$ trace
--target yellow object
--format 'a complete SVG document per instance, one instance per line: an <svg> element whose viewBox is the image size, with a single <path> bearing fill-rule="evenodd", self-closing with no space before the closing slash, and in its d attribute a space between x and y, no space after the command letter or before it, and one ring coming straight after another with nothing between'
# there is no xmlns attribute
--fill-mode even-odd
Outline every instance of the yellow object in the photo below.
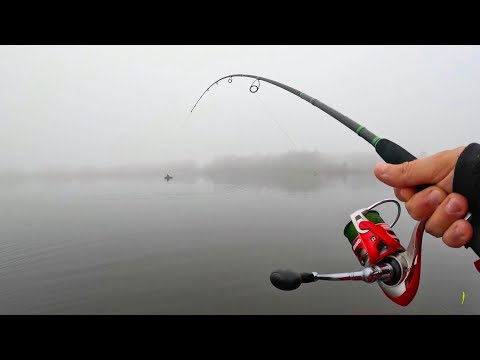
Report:
<svg viewBox="0 0 480 360"><path fill-rule="evenodd" d="M462 304L464 304L465 298L465 293L463 290L462 295Z"/></svg>

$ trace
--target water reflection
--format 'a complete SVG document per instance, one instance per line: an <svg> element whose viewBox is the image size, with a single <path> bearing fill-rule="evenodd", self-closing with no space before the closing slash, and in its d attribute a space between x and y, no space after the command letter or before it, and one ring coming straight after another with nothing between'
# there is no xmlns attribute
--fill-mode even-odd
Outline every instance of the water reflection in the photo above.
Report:
<svg viewBox="0 0 480 360"><path fill-rule="evenodd" d="M299 271L338 272L358 270L360 266L342 232L351 212L393 194L391 189L378 183L370 171L376 159L356 170L340 164L324 161L323 167L311 166L294 155L279 165L273 159L258 158L247 166L244 161L217 162L215 166L181 170L161 167L132 171L83 171L83 177L73 172L35 174L13 177L3 179L0 202L0 314L39 314L87 313L113 314L421 314L480 314L480 290L471 252L464 249L452 250L440 244L440 240L425 235L421 286L416 298L408 308L402 308L388 301L376 284L326 282L303 287L292 293L280 292L269 283L270 272L280 267L288 267ZM414 224L404 213L395 229L402 242L407 243ZM468 294L464 305L460 304L462 291ZM164 178L167 172L174 178L167 183Z"/></svg>
<svg viewBox="0 0 480 360"><path fill-rule="evenodd" d="M160 165L140 166L130 166L106 168L59 169L25 172L9 171L0 172L0 184L57 183L91 183L105 181L141 181L164 182L180 184L193 184L204 180L217 184L228 184L257 189L268 188L291 192L314 192L332 185L340 183L351 188L371 187L373 178L372 169L377 159L373 157L364 155L354 155L340 158L326 155L318 152L290 152L282 154L270 155L232 156L220 157L203 166L199 166L193 162L174 162Z"/></svg>

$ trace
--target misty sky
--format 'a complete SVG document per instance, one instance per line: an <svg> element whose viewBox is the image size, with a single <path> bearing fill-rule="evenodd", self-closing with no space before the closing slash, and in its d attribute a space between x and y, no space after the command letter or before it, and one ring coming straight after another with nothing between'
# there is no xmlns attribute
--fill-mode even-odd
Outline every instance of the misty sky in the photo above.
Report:
<svg viewBox="0 0 480 360"><path fill-rule="evenodd" d="M0 46L0 169L32 170L56 167L71 168L155 164L175 160L209 161L212 157L230 154L278 153L293 150L314 150L333 154L370 153L373 148L325 113L294 96L269 84L262 83L256 95L248 92L252 80L237 78L230 84L224 81L207 93L191 116L185 120L200 95L216 79L232 73L254 74L283 82L320 100L365 126L378 135L395 141L417 156L424 155L480 140L480 46L219 46L213 46Z"/></svg>

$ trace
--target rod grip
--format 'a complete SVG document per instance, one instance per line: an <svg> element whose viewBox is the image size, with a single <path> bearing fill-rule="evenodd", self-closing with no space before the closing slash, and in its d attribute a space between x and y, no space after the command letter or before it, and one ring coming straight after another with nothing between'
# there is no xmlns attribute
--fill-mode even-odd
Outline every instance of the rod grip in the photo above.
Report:
<svg viewBox="0 0 480 360"><path fill-rule="evenodd" d="M480 258L480 202L478 202L476 198L480 195L479 193L475 193L464 188L467 183L463 182L462 183L454 181L454 192L464 195L467 199L469 203L472 215L470 222L473 228L473 235L472 240L464 247L471 248ZM404 162L417 160L417 158L397 144L387 139L381 139L375 144L375 149L382 159L386 162L392 164L400 164ZM425 184L416 186L416 190L420 191L431 185ZM477 204L477 206L472 207L472 204Z"/></svg>
<svg viewBox="0 0 480 360"><path fill-rule="evenodd" d="M416 160L417 158L406 150L397 144L387 139L380 139L375 146L375 150L386 163L393 164L400 164L406 162L410 162ZM416 188L417 192L431 186L427 184L417 185Z"/></svg>

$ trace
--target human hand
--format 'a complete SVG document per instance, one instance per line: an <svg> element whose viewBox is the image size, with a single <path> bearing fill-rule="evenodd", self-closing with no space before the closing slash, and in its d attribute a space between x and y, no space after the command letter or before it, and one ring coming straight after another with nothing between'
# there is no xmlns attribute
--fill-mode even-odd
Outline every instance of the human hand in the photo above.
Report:
<svg viewBox="0 0 480 360"><path fill-rule="evenodd" d="M405 207L412 218L419 221L427 220L424 230L435 237L441 237L448 246L458 248L468 243L473 235L473 229L470 223L463 219L468 211L468 201L464 196L452 192L454 171L457 160L465 147L463 146L452 150L443 151L431 156L396 165L379 163L374 167L374 174L379 180L388 185L394 187L394 193L399 200L405 202ZM415 185L429 184L432 185L418 193L415 189Z"/></svg>

